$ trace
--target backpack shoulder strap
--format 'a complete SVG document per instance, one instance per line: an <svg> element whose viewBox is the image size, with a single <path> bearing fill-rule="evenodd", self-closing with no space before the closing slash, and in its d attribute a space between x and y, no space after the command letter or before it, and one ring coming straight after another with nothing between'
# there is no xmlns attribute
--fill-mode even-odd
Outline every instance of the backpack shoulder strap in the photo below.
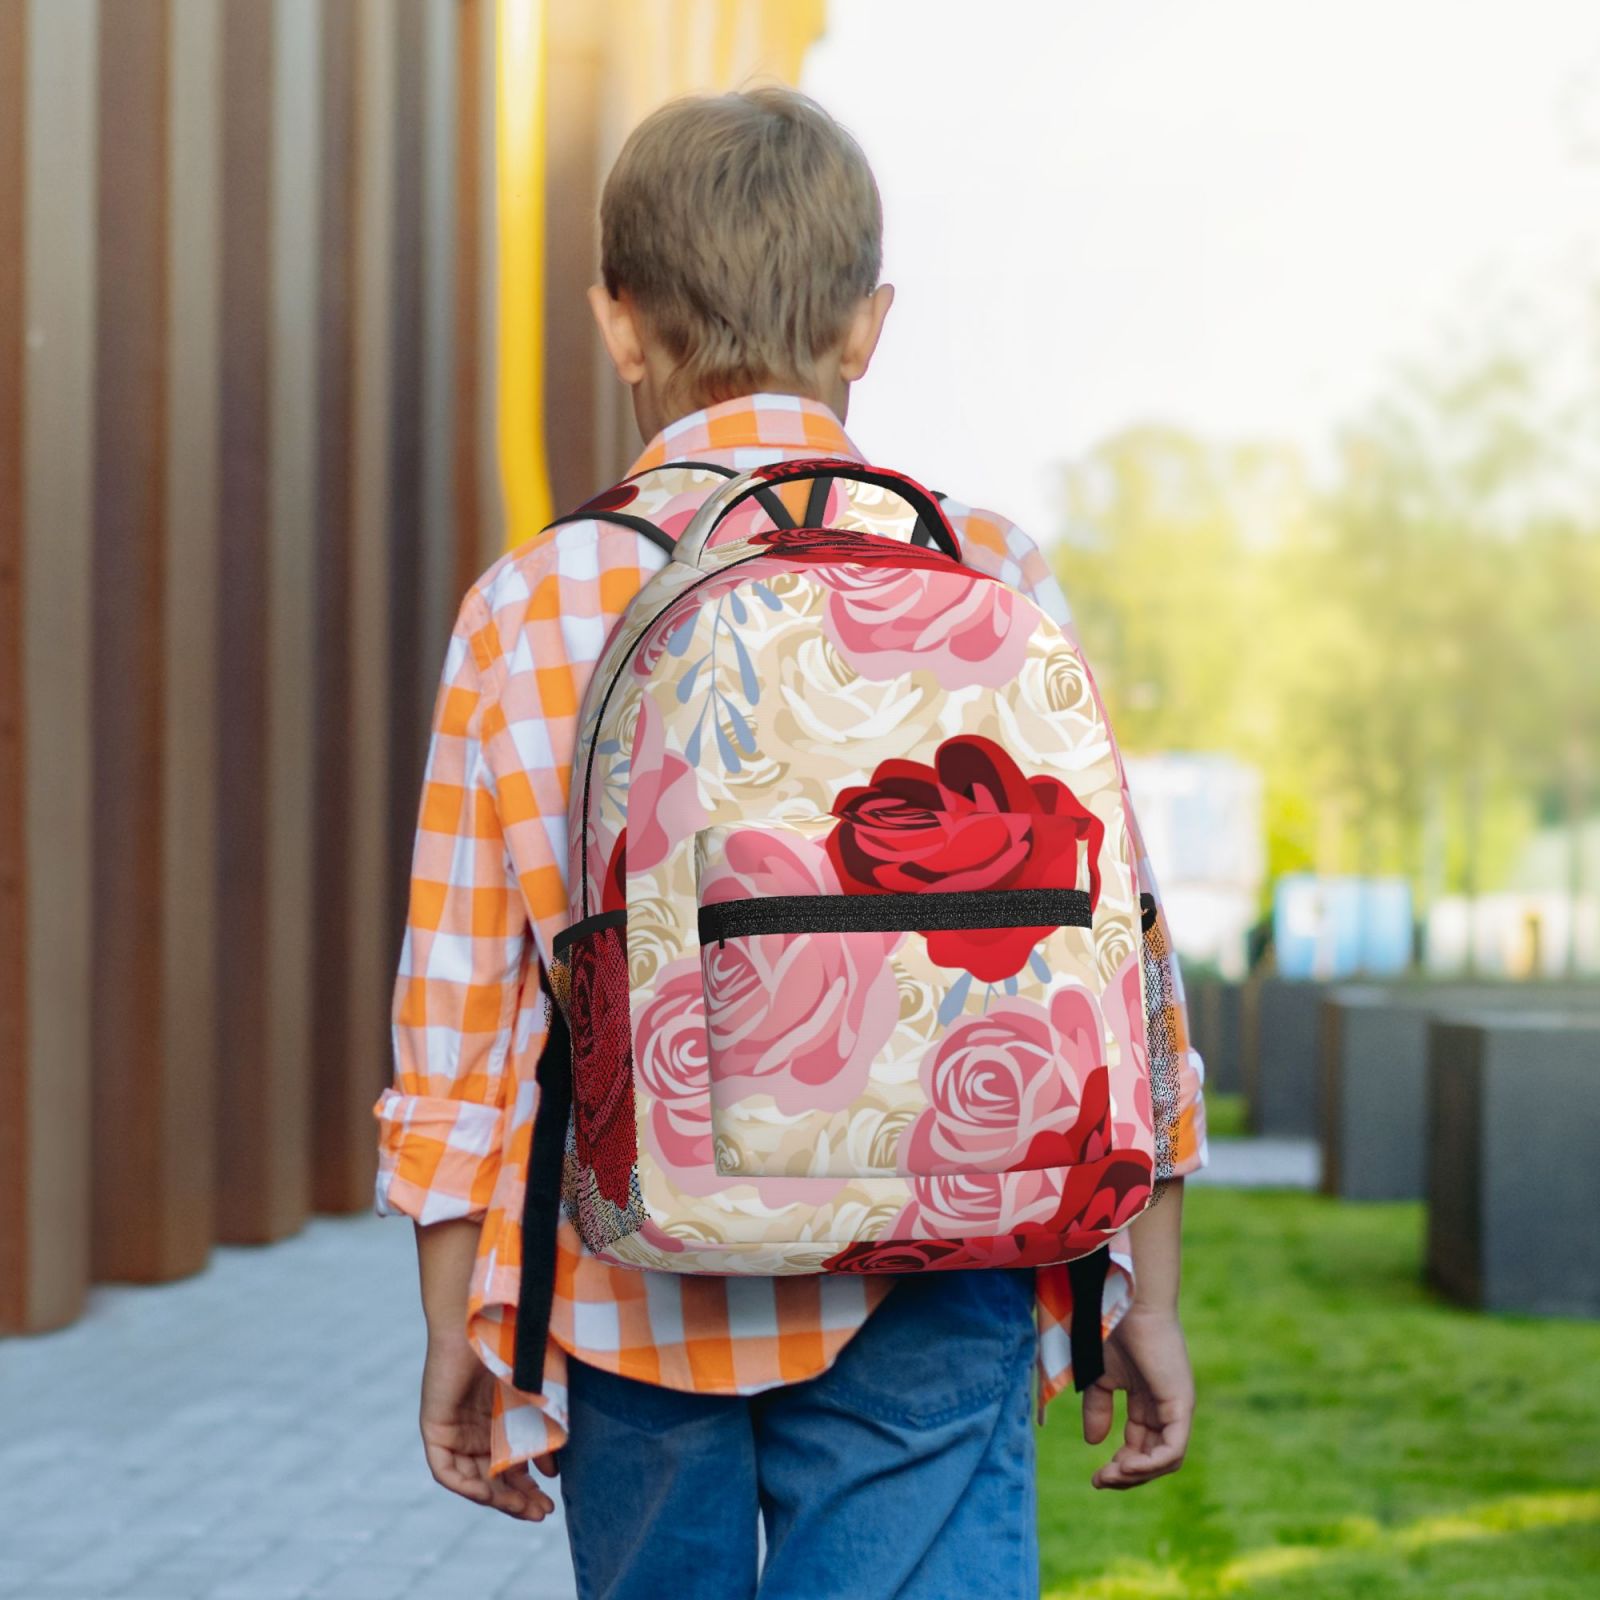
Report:
<svg viewBox="0 0 1600 1600"><path fill-rule="evenodd" d="M671 558L675 550L675 540L657 525L645 518L620 510L580 507L575 511L556 518L546 525L546 529L584 521L599 521L630 528ZM632 477L641 477L651 472L685 468L710 472L726 478L738 477L737 471L719 463L683 460L669 462L645 469ZM767 490L756 496L770 517L779 528L791 529L796 526L795 520L775 493Z"/></svg>
<svg viewBox="0 0 1600 1600"><path fill-rule="evenodd" d="M763 488L753 496L763 508L774 524L780 529L791 530L798 526L794 518L782 501L770 488ZM739 471L723 464L696 460L674 460L655 467L644 469L645 472L684 468L708 471L729 479L740 476Z"/></svg>
<svg viewBox="0 0 1600 1600"><path fill-rule="evenodd" d="M674 554L675 540L649 520L620 511L595 510L589 511L581 509L555 519L546 525L547 529L567 524L589 521L605 522L629 528L663 551L669 558Z"/></svg>

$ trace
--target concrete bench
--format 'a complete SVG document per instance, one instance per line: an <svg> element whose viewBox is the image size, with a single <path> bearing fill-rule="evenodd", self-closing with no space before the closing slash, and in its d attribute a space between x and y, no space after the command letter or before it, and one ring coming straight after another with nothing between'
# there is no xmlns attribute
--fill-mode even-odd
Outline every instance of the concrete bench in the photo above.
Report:
<svg viewBox="0 0 1600 1600"><path fill-rule="evenodd" d="M1317 1137L1320 1103L1318 1062L1321 1003L1330 986L1322 981L1265 977L1246 986L1243 1064L1251 1132L1270 1137Z"/></svg>
<svg viewBox="0 0 1600 1600"><path fill-rule="evenodd" d="M1344 985L1330 989L1323 1002L1320 1044L1320 1134L1323 1146L1322 1187L1326 1194L1353 1200L1420 1199L1426 1192L1426 1120L1429 1025L1434 1018L1465 1012L1522 1012L1539 1009L1600 1010L1600 984L1566 986L1538 983L1431 984L1406 982L1384 985Z"/></svg>
<svg viewBox="0 0 1600 1600"><path fill-rule="evenodd" d="M1243 1092L1242 985L1231 980L1208 977L1185 983L1193 1045L1205 1061L1207 1089L1219 1093Z"/></svg>
<svg viewBox="0 0 1600 1600"><path fill-rule="evenodd" d="M1600 1317L1600 1161L1600 1014L1591 1013L1505 1013L1435 1018L1429 1029L1426 1264L1429 1282L1454 1301L1485 1310Z"/></svg>

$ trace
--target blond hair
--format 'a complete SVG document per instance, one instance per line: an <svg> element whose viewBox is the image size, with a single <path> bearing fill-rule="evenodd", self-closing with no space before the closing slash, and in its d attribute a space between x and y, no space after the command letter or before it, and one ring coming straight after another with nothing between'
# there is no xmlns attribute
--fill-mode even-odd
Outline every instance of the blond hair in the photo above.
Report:
<svg viewBox="0 0 1600 1600"><path fill-rule="evenodd" d="M763 87L738 93L676 99L655 110L631 133L605 183L601 203L601 267L605 288L614 297L625 288L676 365L671 384L680 396L702 406L776 383L810 387L818 358L841 341L858 301L877 287L882 255L882 212L876 183L862 151L851 135L811 99L782 87Z"/></svg>

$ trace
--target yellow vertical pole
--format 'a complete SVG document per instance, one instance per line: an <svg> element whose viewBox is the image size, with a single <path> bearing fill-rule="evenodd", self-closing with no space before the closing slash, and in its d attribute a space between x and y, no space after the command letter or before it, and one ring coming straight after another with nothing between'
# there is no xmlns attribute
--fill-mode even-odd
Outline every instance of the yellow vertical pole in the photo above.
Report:
<svg viewBox="0 0 1600 1600"><path fill-rule="evenodd" d="M496 0L496 183L497 295L499 326L498 453L505 501L507 546L523 542L547 523L553 516L542 423L544 312L545 147L544 109L545 0Z"/></svg>

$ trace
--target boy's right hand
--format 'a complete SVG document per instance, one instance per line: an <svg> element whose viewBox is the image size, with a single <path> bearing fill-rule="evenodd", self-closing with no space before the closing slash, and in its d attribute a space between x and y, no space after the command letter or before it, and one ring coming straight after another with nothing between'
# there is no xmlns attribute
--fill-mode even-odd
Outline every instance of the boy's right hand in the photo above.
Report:
<svg viewBox="0 0 1600 1600"><path fill-rule="evenodd" d="M493 1380L463 1333L430 1332L422 1380L420 1426L428 1465L433 1478L450 1491L519 1519L540 1522L554 1510L553 1500L535 1484L523 1465L495 1477L489 1474ZM555 1475L554 1460L541 1456L536 1463L547 1476Z"/></svg>

